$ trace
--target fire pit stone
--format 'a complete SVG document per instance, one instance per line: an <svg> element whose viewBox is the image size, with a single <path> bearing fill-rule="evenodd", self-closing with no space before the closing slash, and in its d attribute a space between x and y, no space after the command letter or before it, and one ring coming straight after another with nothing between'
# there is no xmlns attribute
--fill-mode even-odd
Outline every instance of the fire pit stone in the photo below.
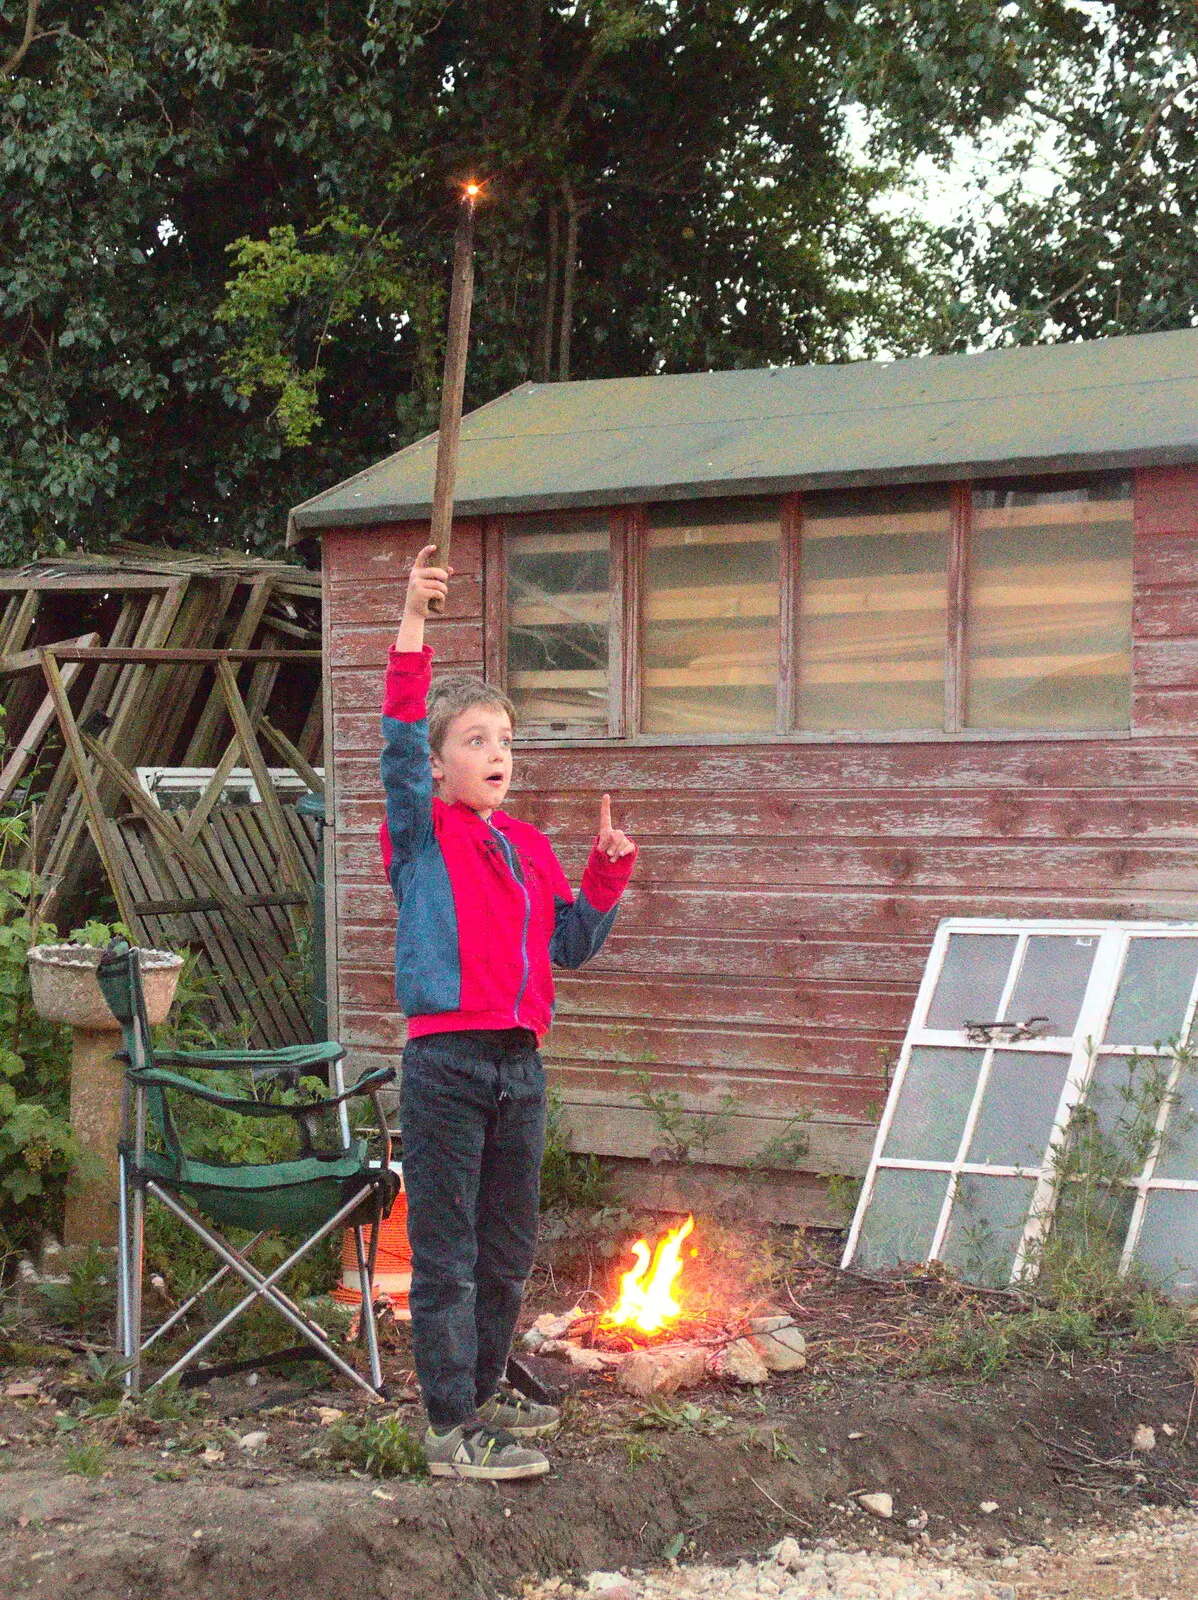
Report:
<svg viewBox="0 0 1198 1600"><path fill-rule="evenodd" d="M673 1393L682 1388L693 1387L703 1382L706 1375L707 1351L701 1345L683 1344L679 1345L660 1345L635 1352L623 1360L616 1374L616 1381L620 1388L640 1399Z"/></svg>
<svg viewBox="0 0 1198 1600"><path fill-rule="evenodd" d="M801 1370L806 1367L806 1340L790 1316L781 1316L754 1318L750 1324L755 1344L765 1364L771 1372L783 1372Z"/></svg>
<svg viewBox="0 0 1198 1600"><path fill-rule="evenodd" d="M769 1377L769 1369L762 1355L758 1340L751 1337L744 1337L733 1341L714 1351L707 1362L707 1370L713 1377L747 1386L755 1386L766 1382Z"/></svg>

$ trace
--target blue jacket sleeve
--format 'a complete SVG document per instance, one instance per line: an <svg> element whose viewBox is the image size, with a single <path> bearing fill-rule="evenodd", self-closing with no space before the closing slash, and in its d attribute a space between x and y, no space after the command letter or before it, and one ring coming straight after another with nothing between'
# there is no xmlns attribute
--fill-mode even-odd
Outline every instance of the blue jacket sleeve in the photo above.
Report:
<svg viewBox="0 0 1198 1600"><path fill-rule="evenodd" d="M386 814L381 844L389 878L399 900L399 874L431 830L433 789L425 701L431 674L432 649L426 646L421 654L390 651L386 676L382 720L383 748L380 768L386 801Z"/></svg>
<svg viewBox="0 0 1198 1600"><path fill-rule="evenodd" d="M555 856L555 927L549 943L550 960L557 966L573 969L580 967L601 949L615 921L620 897L630 878L635 860L635 852L612 864L595 848L592 852L584 873L579 895L575 898Z"/></svg>

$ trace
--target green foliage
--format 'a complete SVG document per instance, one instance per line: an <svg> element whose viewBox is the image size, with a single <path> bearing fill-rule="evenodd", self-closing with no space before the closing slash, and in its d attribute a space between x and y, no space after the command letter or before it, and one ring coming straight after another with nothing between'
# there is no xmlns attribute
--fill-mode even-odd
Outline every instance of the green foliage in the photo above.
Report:
<svg viewBox="0 0 1198 1600"><path fill-rule="evenodd" d="M378 1478L420 1478L428 1472L422 1445L395 1415L377 1419L372 1417L360 1424L343 1421L336 1423L330 1431L330 1455Z"/></svg>
<svg viewBox="0 0 1198 1600"><path fill-rule="evenodd" d="M946 321L944 340L958 347L1099 336L1191 326L1198 306L1198 238L1191 224L1198 189L1198 14L1188 0L1158 0L1146 5L997 5L988 0L873 0L830 7L845 28L842 66L847 88L870 113L873 158L905 161L918 152L971 171L959 217L943 238L959 267L957 294Z"/></svg>
<svg viewBox="0 0 1198 1600"><path fill-rule="evenodd" d="M116 1302L115 1263L111 1253L92 1245L84 1255L69 1264L64 1283L44 1282L38 1286L49 1316L57 1325L80 1332L102 1332L108 1329L114 1315Z"/></svg>
<svg viewBox="0 0 1198 1600"><path fill-rule="evenodd" d="M109 1467L110 1453L106 1445L97 1441L76 1443L67 1447L63 1454L63 1468L69 1474L77 1474L89 1478L101 1478Z"/></svg>
<svg viewBox="0 0 1198 1600"><path fill-rule="evenodd" d="M624 1436L624 1443L630 1468L637 1468L646 1462L660 1459L664 1453L662 1447L652 1440L639 1433Z"/></svg>
<svg viewBox="0 0 1198 1600"><path fill-rule="evenodd" d="M554 1088L549 1088L547 1098L546 1140L541 1172L541 1209L545 1210L555 1207L603 1207L611 1185L603 1164L597 1156L575 1154L571 1148L571 1136L560 1095Z"/></svg>
<svg viewBox="0 0 1198 1600"><path fill-rule="evenodd" d="M474 169L490 180L479 215L475 315L466 404L476 405L528 378L608 376L810 360L926 345L938 269L925 229L879 210L894 164L860 161L844 139L843 49L851 34L820 0L746 8L727 0L680 8L649 0L448 3L437 0L296 0L285 6L205 0L40 0L46 24L0 86L0 422L0 561L10 565L57 540L100 548L114 536L268 549L282 540L284 509L434 426L456 180ZM0 0L0 59L21 40L26 0ZM578 272L564 271L568 240Z"/></svg>
<svg viewBox="0 0 1198 1600"><path fill-rule="evenodd" d="M639 1073L637 1077L638 1099L643 1108L650 1113L656 1133L661 1142L654 1153L658 1159L674 1162L704 1161L714 1145L727 1130L737 1104L736 1097L730 1092L723 1094L716 1112L701 1112L684 1109L680 1093L674 1090L656 1089L650 1073Z"/></svg>
<svg viewBox="0 0 1198 1600"><path fill-rule="evenodd" d="M656 1430L707 1435L716 1434L730 1425L729 1415L693 1402L674 1403L665 1399L658 1399L650 1403L643 1412L629 1423L630 1429L638 1431Z"/></svg>
<svg viewBox="0 0 1198 1600"><path fill-rule="evenodd" d="M774 1170L792 1170L800 1167L810 1151L810 1142L805 1126L812 1120L809 1111L792 1116L780 1130L762 1145L744 1164L749 1170L764 1173Z"/></svg>

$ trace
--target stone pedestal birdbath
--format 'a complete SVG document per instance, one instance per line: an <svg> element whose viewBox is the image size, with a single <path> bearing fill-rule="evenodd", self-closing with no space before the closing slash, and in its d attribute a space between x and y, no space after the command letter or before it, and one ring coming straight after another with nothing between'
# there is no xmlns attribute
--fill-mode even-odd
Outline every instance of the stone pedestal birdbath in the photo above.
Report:
<svg viewBox="0 0 1198 1600"><path fill-rule="evenodd" d="M112 1245L117 1241L118 1191L118 1146L121 1124L124 1064L115 1057L121 1046L120 1026L107 1006L95 975L101 953L100 948L69 945L35 946L28 951L33 1004L40 1017L72 1028L70 1119L75 1137L89 1159L81 1181L67 1197L64 1224L64 1242L67 1246ZM151 1024L162 1023L168 1015L183 962L181 957L168 951L141 950L139 954L148 1019Z"/></svg>

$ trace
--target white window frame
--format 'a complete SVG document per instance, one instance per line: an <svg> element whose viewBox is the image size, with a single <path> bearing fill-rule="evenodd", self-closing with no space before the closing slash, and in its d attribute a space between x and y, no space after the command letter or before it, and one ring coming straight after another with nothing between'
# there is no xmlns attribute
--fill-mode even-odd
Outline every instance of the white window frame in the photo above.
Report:
<svg viewBox="0 0 1198 1600"><path fill-rule="evenodd" d="M1015 1254L1010 1281L1014 1283L1034 1276L1038 1248L1050 1225L1056 1201L1058 1162L1073 1112L1087 1089L1100 1055L1174 1060L1157 1121L1157 1136L1142 1173L1127 1183L1136 1190L1136 1200L1122 1253L1120 1270L1125 1273L1134 1259L1149 1195L1154 1189L1198 1191L1198 1180L1155 1179L1154 1173L1184 1065L1166 1045L1113 1046L1101 1045L1132 937L1198 939L1198 923L952 918L940 922L930 951L842 1259L843 1268L851 1267L879 1170L911 1170L944 1173L949 1182L926 1261L940 1260L963 1175L1032 1178L1035 1184L1024 1230ZM1097 937L1098 945L1074 1028L1070 1035L1038 1037L1020 1041L993 1039L982 1047L963 1030L928 1029L926 1021L952 934L1014 935L1017 939L995 1020L1003 1019L1017 983L1029 939L1038 935ZM965 1158L975 1130L996 1050L1069 1056L1066 1077L1042 1161L1035 1167L969 1163ZM926 1047L983 1050L983 1057L958 1149L950 1162L883 1156L913 1049ZM1185 1010L1180 1037L1188 1037L1198 1004L1198 980L1196 976Z"/></svg>
<svg viewBox="0 0 1198 1600"><path fill-rule="evenodd" d="M215 767L178 767L150 766L135 768L137 778L143 790L156 804L160 805L160 795L164 793L202 795L215 773ZM251 803L260 804L262 797L250 768L236 766L230 770L221 794L236 791L247 793ZM275 792L305 794L309 792L308 783L290 768L267 768ZM319 778L324 776L323 768L313 768Z"/></svg>

